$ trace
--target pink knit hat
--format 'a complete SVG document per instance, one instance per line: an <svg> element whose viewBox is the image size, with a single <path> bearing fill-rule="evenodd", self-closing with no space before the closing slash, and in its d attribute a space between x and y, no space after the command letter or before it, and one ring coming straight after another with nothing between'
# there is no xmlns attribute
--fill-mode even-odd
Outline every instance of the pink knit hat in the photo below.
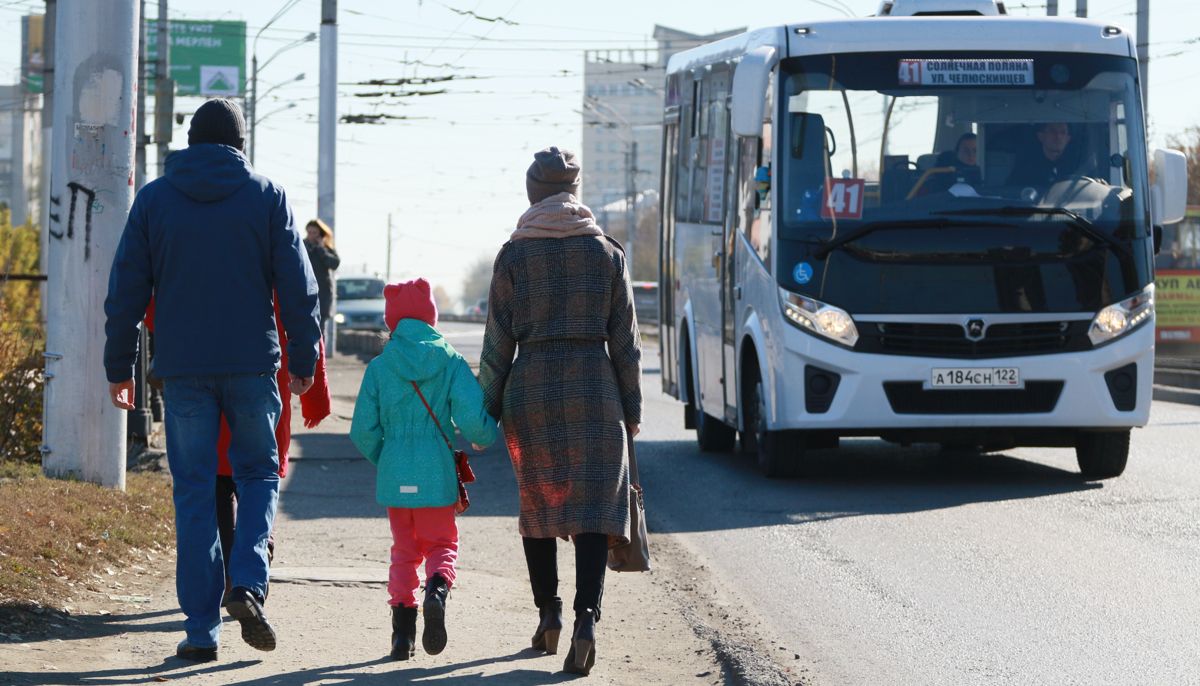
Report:
<svg viewBox="0 0 1200 686"><path fill-rule="evenodd" d="M432 297L429 283L423 277L411 281L388 285L384 287L385 309L385 322L389 329L393 331L401 319L409 318L423 321L431 326L436 326L438 317L437 307Z"/></svg>

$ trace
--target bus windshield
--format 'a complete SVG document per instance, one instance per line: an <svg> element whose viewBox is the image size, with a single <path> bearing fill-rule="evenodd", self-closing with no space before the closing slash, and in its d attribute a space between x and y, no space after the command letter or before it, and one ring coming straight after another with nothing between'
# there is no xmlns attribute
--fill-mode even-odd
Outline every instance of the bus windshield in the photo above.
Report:
<svg viewBox="0 0 1200 686"><path fill-rule="evenodd" d="M805 253L823 261L854 259L860 272L864 261L1029 262L1077 259L1089 255L1098 260L1095 279L1075 287L1057 302L1017 309L1086 309L1143 287L1150 277L1136 242L1148 233L1146 163L1133 60L1119 57L1054 53L969 53L941 54L863 53L792 58L782 61L779 140L780 239L815 244ZM985 297L972 308L1011 309ZM862 303L870 310L881 304Z"/></svg>

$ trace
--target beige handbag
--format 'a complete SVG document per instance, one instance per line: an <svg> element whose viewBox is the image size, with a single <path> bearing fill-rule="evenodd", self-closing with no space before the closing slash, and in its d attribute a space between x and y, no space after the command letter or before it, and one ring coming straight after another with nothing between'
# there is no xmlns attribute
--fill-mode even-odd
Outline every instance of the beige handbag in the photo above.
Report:
<svg viewBox="0 0 1200 686"><path fill-rule="evenodd" d="M630 469L629 504L630 530L628 541L609 548L607 565L609 569L619 572L641 572L650 570L650 558L646 525L643 492L639 479L633 437L628 435Z"/></svg>

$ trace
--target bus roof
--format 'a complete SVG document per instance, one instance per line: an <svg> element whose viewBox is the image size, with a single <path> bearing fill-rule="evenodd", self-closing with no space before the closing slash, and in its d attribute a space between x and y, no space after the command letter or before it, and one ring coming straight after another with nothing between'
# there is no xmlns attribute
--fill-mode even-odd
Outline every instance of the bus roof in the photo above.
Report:
<svg viewBox="0 0 1200 686"><path fill-rule="evenodd" d="M763 45L775 47L782 57L841 53L914 51L977 51L981 50L1086 53L1132 57L1136 54L1131 33L1103 22L1063 17L1032 18L1005 16L982 17L976 16L919 17L868 17L859 19L800 22L752 31L677 53L670 58L667 68L669 74L738 57L752 49Z"/></svg>

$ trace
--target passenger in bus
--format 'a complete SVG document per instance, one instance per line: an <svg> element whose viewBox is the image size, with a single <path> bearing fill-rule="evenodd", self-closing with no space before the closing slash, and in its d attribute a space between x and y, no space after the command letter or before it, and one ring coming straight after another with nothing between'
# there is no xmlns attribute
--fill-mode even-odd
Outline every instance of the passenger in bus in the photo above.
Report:
<svg viewBox="0 0 1200 686"><path fill-rule="evenodd" d="M946 151L940 154L936 163L936 167L954 167L957 177L954 181L960 180L973 186L978 186L982 181L982 173L978 163L978 142L976 133L964 133L957 141L954 150Z"/></svg>
<svg viewBox="0 0 1200 686"><path fill-rule="evenodd" d="M1078 173L1078 162L1071 153L1070 147L1072 136L1069 125L1063 122L1039 124L1035 129L1037 142L1026 154L1019 156L1009 177L1007 185L1011 186L1028 187L1043 190L1058 181Z"/></svg>

